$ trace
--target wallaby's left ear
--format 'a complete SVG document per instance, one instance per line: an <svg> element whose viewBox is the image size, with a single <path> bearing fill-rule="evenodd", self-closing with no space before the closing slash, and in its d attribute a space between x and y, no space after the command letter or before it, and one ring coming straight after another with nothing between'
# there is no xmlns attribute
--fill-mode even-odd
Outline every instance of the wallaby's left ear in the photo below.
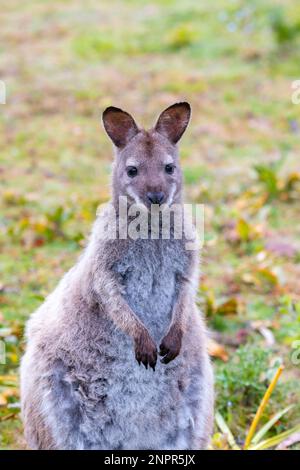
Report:
<svg viewBox="0 0 300 470"><path fill-rule="evenodd" d="M155 126L155 130L166 137L174 144L178 142L182 136L189 122L191 113L191 108L188 102L181 102L180 103L176 103L166 109L161 113Z"/></svg>
<svg viewBox="0 0 300 470"><path fill-rule="evenodd" d="M139 131L139 130L134 120L130 114L116 107L110 106L103 113L102 117L104 126L107 133L117 148L118 147L123 148Z"/></svg>

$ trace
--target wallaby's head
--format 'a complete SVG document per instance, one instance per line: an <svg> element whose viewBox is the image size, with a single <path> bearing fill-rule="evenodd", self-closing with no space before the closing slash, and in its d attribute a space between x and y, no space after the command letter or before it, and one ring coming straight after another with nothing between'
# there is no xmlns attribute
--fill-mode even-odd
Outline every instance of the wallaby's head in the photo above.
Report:
<svg viewBox="0 0 300 470"><path fill-rule="evenodd" d="M185 102L173 104L161 113L154 127L147 131L139 129L131 115L116 107L108 107L103 114L104 128L116 147L116 158L113 175L113 190L115 201L120 196L127 196L130 203L141 203L148 208L153 204L165 204L170 205L181 200L182 176L179 161L177 144L188 124L191 112L190 105Z"/></svg>

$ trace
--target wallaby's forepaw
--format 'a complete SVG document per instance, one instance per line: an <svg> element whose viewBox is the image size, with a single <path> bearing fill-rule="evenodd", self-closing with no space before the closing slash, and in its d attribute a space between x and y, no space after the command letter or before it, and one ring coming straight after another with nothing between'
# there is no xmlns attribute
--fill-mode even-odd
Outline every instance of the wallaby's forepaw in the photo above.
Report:
<svg viewBox="0 0 300 470"><path fill-rule="evenodd" d="M147 370L148 364L155 372L155 368L157 360L157 349L156 345L152 339L147 331L144 331L135 341L135 356L140 366L141 362Z"/></svg>
<svg viewBox="0 0 300 470"><path fill-rule="evenodd" d="M160 349L159 354L164 357L160 360L163 364L167 364L178 356L180 352L182 339L182 333L181 329L175 327L177 326L172 326L167 334L163 339L160 345Z"/></svg>

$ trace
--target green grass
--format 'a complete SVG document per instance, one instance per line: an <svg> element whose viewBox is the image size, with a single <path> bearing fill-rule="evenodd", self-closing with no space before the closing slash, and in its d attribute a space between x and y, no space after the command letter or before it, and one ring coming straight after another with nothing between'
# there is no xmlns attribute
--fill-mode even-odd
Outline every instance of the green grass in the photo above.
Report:
<svg viewBox="0 0 300 470"><path fill-rule="evenodd" d="M299 157L300 107L291 103L291 81L299 79L300 9L295 0L234 1L196 2L191 0L129 1L32 1L20 3L14 0L2 12L0 78L7 83L7 105L0 105L0 271L0 338L6 342L7 365L0 365L0 376L16 376L24 346L24 323L79 255L94 218L97 205L108 199L112 149L100 123L101 110L112 103L133 113L139 123L151 126L160 111L173 102L185 99L191 102L193 110L192 123L182 142L181 150L186 188L186 200L205 203L205 242L202 259L202 279L199 288L199 301L208 318L208 325L228 355L228 361L215 357L217 399L215 407L225 415L235 436L244 436L275 365L282 360L286 367L279 387L265 413L264 420L291 403L297 403L287 422L278 423L277 433L300 422L299 400L294 382L299 382L299 365L292 364L293 341L300 339L300 306ZM0 397L8 403L0 405L0 449L24 448L18 405L19 399L18 383L1 378ZM260 327L266 328L274 335L274 344L267 347ZM285 251L282 241L292 249Z"/></svg>

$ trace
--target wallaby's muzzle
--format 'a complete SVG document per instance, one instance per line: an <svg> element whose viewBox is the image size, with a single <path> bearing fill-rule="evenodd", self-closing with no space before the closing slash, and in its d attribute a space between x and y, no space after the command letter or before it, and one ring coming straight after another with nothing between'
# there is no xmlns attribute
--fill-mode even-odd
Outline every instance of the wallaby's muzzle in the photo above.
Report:
<svg viewBox="0 0 300 470"><path fill-rule="evenodd" d="M147 195L148 201L149 199L150 204L157 204L161 205L163 202L165 198L165 194L162 192L148 192Z"/></svg>

